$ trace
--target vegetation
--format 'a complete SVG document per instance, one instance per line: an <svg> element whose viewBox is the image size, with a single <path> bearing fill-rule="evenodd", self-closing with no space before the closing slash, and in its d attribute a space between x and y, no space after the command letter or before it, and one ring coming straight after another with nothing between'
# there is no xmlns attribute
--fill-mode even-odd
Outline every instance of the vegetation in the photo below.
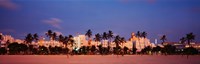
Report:
<svg viewBox="0 0 200 64"><path fill-rule="evenodd" d="M54 32L52 30L48 30L46 34L47 37L51 40L59 41L59 42L64 44L66 47L51 46L47 47L44 46L34 47L35 46L30 44L33 42L38 42L39 38L39 36L37 33L33 34L30 33L26 35L24 43L19 44L19 43L16 42L10 43L9 39L6 43L6 47L0 47L0 53L1 55L8 54L14 55L17 54L32 54L47 55L51 54L52 55L64 54L79 55L91 55L98 54L105 55L114 54L118 55L133 54L139 54L136 52L137 48L133 45L132 49L130 49L127 47L125 46L123 47L120 45L126 43L126 39L125 38L118 35L114 36L112 31L110 30L107 32L103 32L103 34L98 33L93 36L96 36L92 39L95 41L99 43L100 45L97 46L97 47L93 45L92 46L83 46L78 50L75 48L71 48L73 47L75 43L74 39L72 35L64 36L62 34L58 35ZM191 46L187 48L184 48L182 52L177 51L177 48L173 45L167 44L162 47L160 46L153 47L149 46L145 46L139 53L141 54L155 54L172 55L177 54L192 55L199 54L198 50L195 48ZM195 35L192 33L188 33L190 34L186 34L186 37L182 37L180 40L180 41L183 45L187 40L189 46L194 39L195 39ZM86 33L85 35L88 37L88 43L89 45L91 44L92 36L92 31L89 29ZM143 32L138 31L136 35L136 37L145 38L147 37L147 33L145 31ZM102 44L100 44L102 40L107 40L109 41L106 43L110 44L106 47L103 47ZM166 39L166 35L163 35L160 40L164 43ZM110 45L111 42L113 42L117 45L115 47L111 48ZM0 36L0 40L3 40L3 38L1 34Z"/></svg>
<svg viewBox="0 0 200 64"><path fill-rule="evenodd" d="M167 40L166 35L164 35L159 39L162 40L162 44L164 44L166 40Z"/></svg>

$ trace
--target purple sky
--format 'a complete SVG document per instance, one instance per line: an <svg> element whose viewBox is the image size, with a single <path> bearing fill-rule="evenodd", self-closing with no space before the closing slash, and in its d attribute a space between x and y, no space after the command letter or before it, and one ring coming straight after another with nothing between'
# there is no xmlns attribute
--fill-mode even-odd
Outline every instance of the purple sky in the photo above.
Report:
<svg viewBox="0 0 200 64"><path fill-rule="evenodd" d="M200 42L200 1L196 0L0 0L0 31L4 34L10 34L16 38L24 39L25 35L28 33L37 33L43 37L46 31L50 29L54 31L60 32L65 35L69 35L70 34L75 35L77 32L83 34L89 29L93 30L93 34L106 32L109 30L111 30L116 34L123 36L127 39L130 37L131 32L144 31L148 32L148 38L150 38L153 43L155 38L159 39L161 35L166 34L168 41L173 41L173 42L177 41L186 34L192 32L196 35L195 41Z"/></svg>

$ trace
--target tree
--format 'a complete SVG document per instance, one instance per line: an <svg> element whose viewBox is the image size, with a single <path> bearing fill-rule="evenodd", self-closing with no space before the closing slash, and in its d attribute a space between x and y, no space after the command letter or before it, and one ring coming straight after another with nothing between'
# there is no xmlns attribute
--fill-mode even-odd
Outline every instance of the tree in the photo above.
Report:
<svg viewBox="0 0 200 64"><path fill-rule="evenodd" d="M17 42L13 42L15 43L12 43L8 45L10 55L11 54L22 54L19 52L23 52L23 55L28 49L28 48L26 44L18 44Z"/></svg>
<svg viewBox="0 0 200 64"><path fill-rule="evenodd" d="M137 31L136 36L138 38L140 49L142 48L141 45L140 38L142 37L140 31Z"/></svg>
<svg viewBox="0 0 200 64"><path fill-rule="evenodd" d="M108 51L110 54L110 50L111 46L110 45L114 36L112 31L110 30L109 30L107 35L108 35L109 42L108 43Z"/></svg>
<svg viewBox="0 0 200 64"><path fill-rule="evenodd" d="M141 33L141 37L146 38L147 37L147 33L145 31ZM143 42L146 43L146 40ZM145 46L146 48L146 45Z"/></svg>
<svg viewBox="0 0 200 64"><path fill-rule="evenodd" d="M120 41L121 37L118 35L117 35L114 40L114 41L116 45L116 47L119 47L120 42L121 40Z"/></svg>
<svg viewBox="0 0 200 64"><path fill-rule="evenodd" d="M52 40L56 40L57 39L57 35L55 31L52 35Z"/></svg>
<svg viewBox="0 0 200 64"><path fill-rule="evenodd" d="M6 45L9 45L11 43L10 40L7 40L6 43Z"/></svg>
<svg viewBox="0 0 200 64"><path fill-rule="evenodd" d="M104 42L102 43L105 43L110 44L107 42L104 41L108 39L108 35L105 31L102 36ZM107 54L108 50L108 47L103 47L103 53L106 54Z"/></svg>
<svg viewBox="0 0 200 64"><path fill-rule="evenodd" d="M183 37L180 39L180 43L183 44L185 43L186 39L187 38Z"/></svg>
<svg viewBox="0 0 200 64"><path fill-rule="evenodd" d="M174 54L176 50L176 47L169 44L166 45L165 44L163 50L162 48L162 53L167 54Z"/></svg>
<svg viewBox="0 0 200 64"><path fill-rule="evenodd" d="M5 47L0 47L0 55L2 55L3 53L3 55L7 53L7 51Z"/></svg>
<svg viewBox="0 0 200 64"><path fill-rule="evenodd" d="M147 37L147 33L145 31L141 33L141 37L142 37L146 38Z"/></svg>
<svg viewBox="0 0 200 64"><path fill-rule="evenodd" d="M80 52L85 55L87 54L86 46L82 46L80 49Z"/></svg>
<svg viewBox="0 0 200 64"><path fill-rule="evenodd" d="M121 37L120 41L121 43L125 43L126 41L124 37Z"/></svg>
<svg viewBox="0 0 200 64"><path fill-rule="evenodd" d="M33 36L34 40L37 42L39 39L38 34L36 32Z"/></svg>
<svg viewBox="0 0 200 64"><path fill-rule="evenodd" d="M31 33L27 34L27 36L25 38L25 42L29 44L34 40L33 35L32 37Z"/></svg>
<svg viewBox="0 0 200 64"><path fill-rule="evenodd" d="M137 48L133 46L132 49L132 54L136 54Z"/></svg>
<svg viewBox="0 0 200 64"><path fill-rule="evenodd" d="M48 30L46 34L47 38L48 36L51 41L53 33L52 31L53 30Z"/></svg>
<svg viewBox="0 0 200 64"><path fill-rule="evenodd" d="M114 41L116 45L116 47L114 49L114 54L115 52L118 56L120 50L120 46L118 45L122 42L119 41L121 41L121 37L118 35L117 35L114 40Z"/></svg>
<svg viewBox="0 0 200 64"><path fill-rule="evenodd" d="M17 42L15 42L8 45L9 50L9 54L15 54L19 53L19 47Z"/></svg>
<svg viewBox="0 0 200 64"><path fill-rule="evenodd" d="M109 29L108 34L108 35L109 40L110 44L113 37L113 32L110 30Z"/></svg>
<svg viewBox="0 0 200 64"><path fill-rule="evenodd" d="M38 54L38 48L34 48L33 45L28 45L28 52L31 52L31 54Z"/></svg>
<svg viewBox="0 0 200 64"><path fill-rule="evenodd" d="M96 50L96 47L93 45L92 44L91 50L92 54L95 54Z"/></svg>
<svg viewBox="0 0 200 64"><path fill-rule="evenodd" d="M152 52L156 53L157 55L160 50L161 52L161 47L159 46L155 46L157 47L153 47Z"/></svg>
<svg viewBox="0 0 200 64"><path fill-rule="evenodd" d="M39 48L38 53L43 55L46 54L44 55L49 54L48 52L48 48L44 46L39 46Z"/></svg>
<svg viewBox="0 0 200 64"><path fill-rule="evenodd" d="M66 36L65 36L63 40L63 44L67 45L68 43L69 38Z"/></svg>
<svg viewBox="0 0 200 64"><path fill-rule="evenodd" d="M150 54L150 53L152 49L150 46L149 46L145 47L145 48L141 50L141 53L146 54Z"/></svg>
<svg viewBox="0 0 200 64"><path fill-rule="evenodd" d="M128 47L124 46L123 50L124 54L128 54L128 49L129 51Z"/></svg>
<svg viewBox="0 0 200 64"><path fill-rule="evenodd" d="M193 41L195 39L195 35L191 32L192 33L186 34L186 38L188 43L189 46L192 40Z"/></svg>
<svg viewBox="0 0 200 64"><path fill-rule="evenodd" d="M136 36L138 38L142 37L141 36L141 35L140 31L137 31Z"/></svg>
<svg viewBox="0 0 200 64"><path fill-rule="evenodd" d="M189 48L185 48L183 52L185 53L183 54L191 55L198 54L198 50L196 48L192 47L187 47Z"/></svg>
<svg viewBox="0 0 200 64"><path fill-rule="evenodd" d="M188 45L191 47L184 49L184 51L187 55L187 59L189 55L194 54L196 50L195 51L195 47L194 49L190 44L191 44L191 40L192 42L195 38L195 36L192 32L188 34L186 34L186 39L188 43Z"/></svg>
<svg viewBox="0 0 200 64"><path fill-rule="evenodd" d="M183 53L187 55L187 60L189 56L189 55L193 55L198 54L198 50L196 48L192 47L187 47L189 48L185 48L183 51Z"/></svg>
<svg viewBox="0 0 200 64"><path fill-rule="evenodd" d="M74 42L75 42L72 35L69 35L68 42L69 40L69 42L72 46L73 47Z"/></svg>
<svg viewBox="0 0 200 64"><path fill-rule="evenodd" d="M64 38L63 35L60 34L58 37L58 41L63 43L64 42Z"/></svg>
<svg viewBox="0 0 200 64"><path fill-rule="evenodd" d="M102 36L98 33L96 34L95 35L94 41L98 42L99 44L100 40L101 42ZM98 45L98 50L101 55L102 53L102 44Z"/></svg>
<svg viewBox="0 0 200 64"><path fill-rule="evenodd" d="M98 32L95 36L94 40L97 42L100 42L101 40L101 36Z"/></svg>
<svg viewBox="0 0 200 64"><path fill-rule="evenodd" d="M92 35L92 31L89 29L86 33L85 35L89 37L89 39Z"/></svg>
<svg viewBox="0 0 200 64"><path fill-rule="evenodd" d="M30 33L26 35L28 36L25 37L25 43L29 43L28 44L29 49L28 47L28 53L32 52L33 48L30 46L34 46L30 44L32 43L32 41L37 38L39 37L35 34L33 35Z"/></svg>
<svg viewBox="0 0 200 64"><path fill-rule="evenodd" d="M55 54L61 54L62 50L62 48L57 46L55 46L54 49Z"/></svg>
<svg viewBox="0 0 200 64"><path fill-rule="evenodd" d="M108 39L108 35L105 31L102 36L103 39L106 40Z"/></svg>
<svg viewBox="0 0 200 64"><path fill-rule="evenodd" d="M27 52L28 48L29 47L25 44L18 44L20 52L22 52L24 54Z"/></svg>
<svg viewBox="0 0 200 64"><path fill-rule="evenodd" d="M123 46L121 47L120 52L121 52L122 56L125 54L125 51L129 50L128 49L126 50L126 49L124 49L125 47L124 47L124 43L126 43L126 41L124 37L122 37L120 38L120 43ZM123 49L124 49L124 50Z"/></svg>
<svg viewBox="0 0 200 64"><path fill-rule="evenodd" d="M92 31L89 29L86 33L85 35L88 37L88 45L92 44L91 43L91 41Z"/></svg>
<svg viewBox="0 0 200 64"><path fill-rule="evenodd" d="M68 38L68 44L72 45L71 46L71 52L72 50L71 54L75 53L73 51L73 47L75 43L75 42L72 35L69 35Z"/></svg>
<svg viewBox="0 0 200 64"><path fill-rule="evenodd" d="M164 44L164 43L167 39L166 40L166 35L164 35L159 39L162 40L162 44Z"/></svg>

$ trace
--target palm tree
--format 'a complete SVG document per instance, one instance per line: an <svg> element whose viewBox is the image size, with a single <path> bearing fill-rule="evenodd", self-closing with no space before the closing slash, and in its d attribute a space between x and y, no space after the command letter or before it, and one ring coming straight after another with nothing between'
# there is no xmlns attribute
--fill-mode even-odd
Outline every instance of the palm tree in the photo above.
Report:
<svg viewBox="0 0 200 64"><path fill-rule="evenodd" d="M89 29L86 33L85 35L88 37L88 45L92 44L90 43L92 34L92 31Z"/></svg>
<svg viewBox="0 0 200 64"><path fill-rule="evenodd" d="M115 47L114 52L118 54L120 48L119 43L120 45L121 37L118 35L117 35L114 40L114 41L116 45L116 49Z"/></svg>
<svg viewBox="0 0 200 64"><path fill-rule="evenodd" d="M126 41L124 37L121 37L120 41L121 43L125 43Z"/></svg>
<svg viewBox="0 0 200 64"><path fill-rule="evenodd" d="M103 44L104 43L106 42L104 41L108 39L108 35L105 31L102 36L102 37L104 40Z"/></svg>
<svg viewBox="0 0 200 64"><path fill-rule="evenodd" d="M121 52L123 57L124 53L126 52L123 50L122 49L126 48L124 47L124 43L126 43L126 41L124 37L121 37L120 42L122 46Z"/></svg>
<svg viewBox="0 0 200 64"><path fill-rule="evenodd" d="M30 32L28 35L27 33L27 36L25 38L25 43L27 43L29 47L28 52L31 53L32 51L32 46L34 45L30 45L31 43L34 39L34 38Z"/></svg>
<svg viewBox="0 0 200 64"><path fill-rule="evenodd" d="M142 37L141 36L141 35L140 31L137 31L136 36L138 38Z"/></svg>
<svg viewBox="0 0 200 64"><path fill-rule="evenodd" d="M33 36L34 40L37 42L39 40L38 35L36 32Z"/></svg>
<svg viewBox="0 0 200 64"><path fill-rule="evenodd" d="M103 45L104 43L103 48L103 53L106 54L107 54L108 49L106 48L109 46L105 47L106 42L107 44L109 43L105 41L108 39L108 35L105 31L102 36L103 40Z"/></svg>
<svg viewBox="0 0 200 64"><path fill-rule="evenodd" d="M68 40L72 47L73 47L74 41L73 36L71 35L69 35Z"/></svg>
<svg viewBox="0 0 200 64"><path fill-rule="evenodd" d="M47 38L48 36L51 41L52 38L52 34L53 34L52 30L48 30L48 32L46 34Z"/></svg>
<svg viewBox="0 0 200 64"><path fill-rule="evenodd" d="M72 51L71 52L72 56L74 54L73 47L75 42L72 35L69 35L68 38L68 42L71 46Z"/></svg>
<svg viewBox="0 0 200 64"><path fill-rule="evenodd" d="M68 41L69 38L66 36L63 38L63 44L67 45Z"/></svg>
<svg viewBox="0 0 200 64"><path fill-rule="evenodd" d="M64 51L67 55L69 50L68 48L67 45L68 47L68 40L69 40L68 36L65 36L65 37L61 36L60 35L61 39L60 41L62 40L62 43L65 45L65 50ZM62 37L63 37L63 40L62 39Z"/></svg>
<svg viewBox="0 0 200 64"><path fill-rule="evenodd" d="M108 37L109 41L108 45L110 46L111 41L113 37L113 33L110 29L108 32Z"/></svg>
<svg viewBox="0 0 200 64"><path fill-rule="evenodd" d="M100 42L102 38L100 34L98 32L95 36L94 40L99 43ZM102 51L102 44L100 44L99 46L98 44L98 49L100 54L104 53Z"/></svg>
<svg viewBox="0 0 200 64"><path fill-rule="evenodd" d="M55 31L52 35L52 40L56 40L57 39L57 35Z"/></svg>
<svg viewBox="0 0 200 64"><path fill-rule="evenodd" d="M186 39L187 38L183 37L180 39L180 43L183 44L185 43Z"/></svg>
<svg viewBox="0 0 200 64"><path fill-rule="evenodd" d="M116 47L119 47L119 45L121 37L118 35L117 35L114 40L114 41L116 45Z"/></svg>
<svg viewBox="0 0 200 64"><path fill-rule="evenodd" d="M60 34L58 37L58 41L63 43L64 42L64 38L63 35Z"/></svg>
<svg viewBox="0 0 200 64"><path fill-rule="evenodd" d="M192 33L186 34L186 38L188 43L189 46L192 40L193 41L195 39L195 35L191 32Z"/></svg>
<svg viewBox="0 0 200 64"><path fill-rule="evenodd" d="M141 37L143 37L145 39L147 37L147 33L145 31L141 33ZM146 40L144 40L144 43L146 43ZM146 45L145 46L146 48Z"/></svg>
<svg viewBox="0 0 200 64"><path fill-rule="evenodd" d="M97 42L100 42L101 40L101 36L98 32L95 36L94 40Z"/></svg>
<svg viewBox="0 0 200 64"><path fill-rule="evenodd" d="M162 44L164 44L164 43L167 39L166 40L166 35L164 35L159 39L162 40Z"/></svg>
<svg viewBox="0 0 200 64"><path fill-rule="evenodd" d="M139 45L141 50L141 45L140 38L142 37L140 31L137 31L136 36L138 39Z"/></svg>
<svg viewBox="0 0 200 64"><path fill-rule="evenodd" d="M102 36L103 39L106 40L108 39L108 35L105 31Z"/></svg>
<svg viewBox="0 0 200 64"><path fill-rule="evenodd" d="M141 37L142 37L146 38L147 34L145 31L141 33Z"/></svg>
<svg viewBox="0 0 200 64"><path fill-rule="evenodd" d="M25 38L25 43L26 43L30 44L34 39L31 33L27 34L27 36Z"/></svg>

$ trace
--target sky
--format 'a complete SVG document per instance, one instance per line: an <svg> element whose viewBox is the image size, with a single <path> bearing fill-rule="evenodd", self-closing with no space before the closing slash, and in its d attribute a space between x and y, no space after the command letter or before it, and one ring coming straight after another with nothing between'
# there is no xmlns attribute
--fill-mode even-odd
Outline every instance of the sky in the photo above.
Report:
<svg viewBox="0 0 200 64"><path fill-rule="evenodd" d="M108 32L108 30L112 30L115 35L119 35L125 37L126 39L130 38L132 32L143 31L147 32L147 36L153 43L155 39L159 39L163 35L167 35L167 41L174 42L178 42L181 37L185 37L187 33L193 32L195 36L195 41L200 43L200 1L196 0L0 0L0 32L4 34L8 34L20 39L24 39L28 33L37 33L41 36L44 36L44 33L48 30L52 30L63 35L67 35L71 34L75 36L79 33L80 34L85 34L88 29L91 29L93 34L99 33Z"/></svg>

